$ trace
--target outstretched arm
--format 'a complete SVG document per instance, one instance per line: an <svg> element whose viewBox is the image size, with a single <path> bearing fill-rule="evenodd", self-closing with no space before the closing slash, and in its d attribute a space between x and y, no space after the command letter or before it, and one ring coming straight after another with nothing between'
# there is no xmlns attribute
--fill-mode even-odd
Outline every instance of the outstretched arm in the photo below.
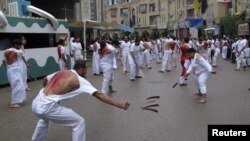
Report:
<svg viewBox="0 0 250 141"><path fill-rule="evenodd" d="M103 102L108 104L122 109L127 110L130 104L128 102L124 101L122 101L114 100L109 97L101 92L97 91L92 95Z"/></svg>

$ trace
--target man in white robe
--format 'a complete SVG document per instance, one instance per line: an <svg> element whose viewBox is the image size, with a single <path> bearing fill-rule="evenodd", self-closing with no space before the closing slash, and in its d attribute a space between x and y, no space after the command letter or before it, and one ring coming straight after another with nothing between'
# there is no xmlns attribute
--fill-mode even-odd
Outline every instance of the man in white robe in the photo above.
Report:
<svg viewBox="0 0 250 141"><path fill-rule="evenodd" d="M14 40L15 48L10 48L4 51L4 58L5 60L3 61L4 63L7 67L7 75L11 88L12 92L11 93L11 101L10 108L18 108L22 106L26 101L26 88L23 77L22 76L21 62L19 61L24 61L18 58L22 58L23 54L23 51L21 50L17 50L17 48L21 48L22 44L23 43L19 40Z"/></svg>

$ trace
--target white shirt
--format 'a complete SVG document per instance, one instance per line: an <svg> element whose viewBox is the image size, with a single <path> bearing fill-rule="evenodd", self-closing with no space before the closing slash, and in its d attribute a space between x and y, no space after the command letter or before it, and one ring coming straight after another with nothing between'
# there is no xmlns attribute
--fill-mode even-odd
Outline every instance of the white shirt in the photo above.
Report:
<svg viewBox="0 0 250 141"><path fill-rule="evenodd" d="M73 50L75 50L75 56L79 56L82 55L82 51L81 53L82 49L81 43L79 43L75 42L73 45Z"/></svg>
<svg viewBox="0 0 250 141"><path fill-rule="evenodd" d="M247 40L245 39L243 39L238 42L238 46L237 51L239 52L244 50L241 50L245 47L247 47Z"/></svg>
<svg viewBox="0 0 250 141"><path fill-rule="evenodd" d="M204 72L212 72L212 67L201 55L196 53L193 59L192 59L187 71L187 73L189 73L193 70L195 75L199 75Z"/></svg>
<svg viewBox="0 0 250 141"><path fill-rule="evenodd" d="M216 40L214 44L215 46L215 48L220 48L220 44L219 40Z"/></svg>
<svg viewBox="0 0 250 141"><path fill-rule="evenodd" d="M104 55L101 55L101 64L108 64L112 66L113 66L114 61L114 57L116 54L116 49L111 45L106 43L107 46L105 47L109 53L104 53Z"/></svg>
<svg viewBox="0 0 250 141"><path fill-rule="evenodd" d="M120 47L121 47L123 53L129 53L130 51L130 47L131 43L129 41L127 42L124 41L122 42Z"/></svg>
<svg viewBox="0 0 250 141"><path fill-rule="evenodd" d="M134 55L137 59L139 56L140 50L144 48L143 47L141 44L137 46L136 47L135 43L133 43L130 48L130 52L134 53Z"/></svg>
<svg viewBox="0 0 250 141"><path fill-rule="evenodd" d="M94 44L93 46L93 50L94 52L98 52L98 51L100 48L100 44L97 42L93 43L96 45L96 51L94 48Z"/></svg>

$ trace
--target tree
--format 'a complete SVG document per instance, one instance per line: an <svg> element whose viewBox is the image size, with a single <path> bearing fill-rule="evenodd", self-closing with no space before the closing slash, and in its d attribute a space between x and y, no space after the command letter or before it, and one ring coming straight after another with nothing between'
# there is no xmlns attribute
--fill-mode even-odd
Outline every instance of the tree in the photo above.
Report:
<svg viewBox="0 0 250 141"><path fill-rule="evenodd" d="M221 34L231 35L235 35L237 28L235 17L231 16L225 16L220 19L220 23L223 29L224 33Z"/></svg>

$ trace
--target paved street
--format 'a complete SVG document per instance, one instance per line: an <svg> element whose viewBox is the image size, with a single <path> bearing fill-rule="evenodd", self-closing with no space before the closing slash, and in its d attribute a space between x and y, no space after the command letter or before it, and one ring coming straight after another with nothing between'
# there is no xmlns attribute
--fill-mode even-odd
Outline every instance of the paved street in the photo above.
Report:
<svg viewBox="0 0 250 141"><path fill-rule="evenodd" d="M172 88L172 86L179 78L181 67L178 61L178 67L171 72L162 74L158 72L160 66L152 62L153 70L143 70L145 77L134 82L130 82L128 74L123 74L121 68L116 71L114 84L113 85L118 92L111 96L116 99L124 99L130 102L131 106L145 103L145 97L156 95L162 96L159 101L160 106L158 109L160 113L155 113L148 111L144 111L137 109L131 109L124 111L104 104L93 97L85 95L76 97L64 103L65 106L71 108L85 118L87 141L207 141L207 124L250 124L250 93L248 90L250 83L250 67L246 71L234 72L235 65L227 61L219 60L219 67L216 68L217 74L213 74L208 81L208 95L206 104L200 104L196 102L196 98L193 94L197 91L192 75L189 78L187 87L180 87ZM27 93L28 99L26 105L19 109L10 109L8 106L10 99L10 87L0 88L0 141L29 141L35 128L38 118L33 115L31 111L31 104L32 100L37 94L42 85L41 80L37 81L29 82L29 86L33 90ZM71 129L52 123L49 130L48 141L71 141ZM92 76L89 68L88 80L97 88L101 89L102 77Z"/></svg>

